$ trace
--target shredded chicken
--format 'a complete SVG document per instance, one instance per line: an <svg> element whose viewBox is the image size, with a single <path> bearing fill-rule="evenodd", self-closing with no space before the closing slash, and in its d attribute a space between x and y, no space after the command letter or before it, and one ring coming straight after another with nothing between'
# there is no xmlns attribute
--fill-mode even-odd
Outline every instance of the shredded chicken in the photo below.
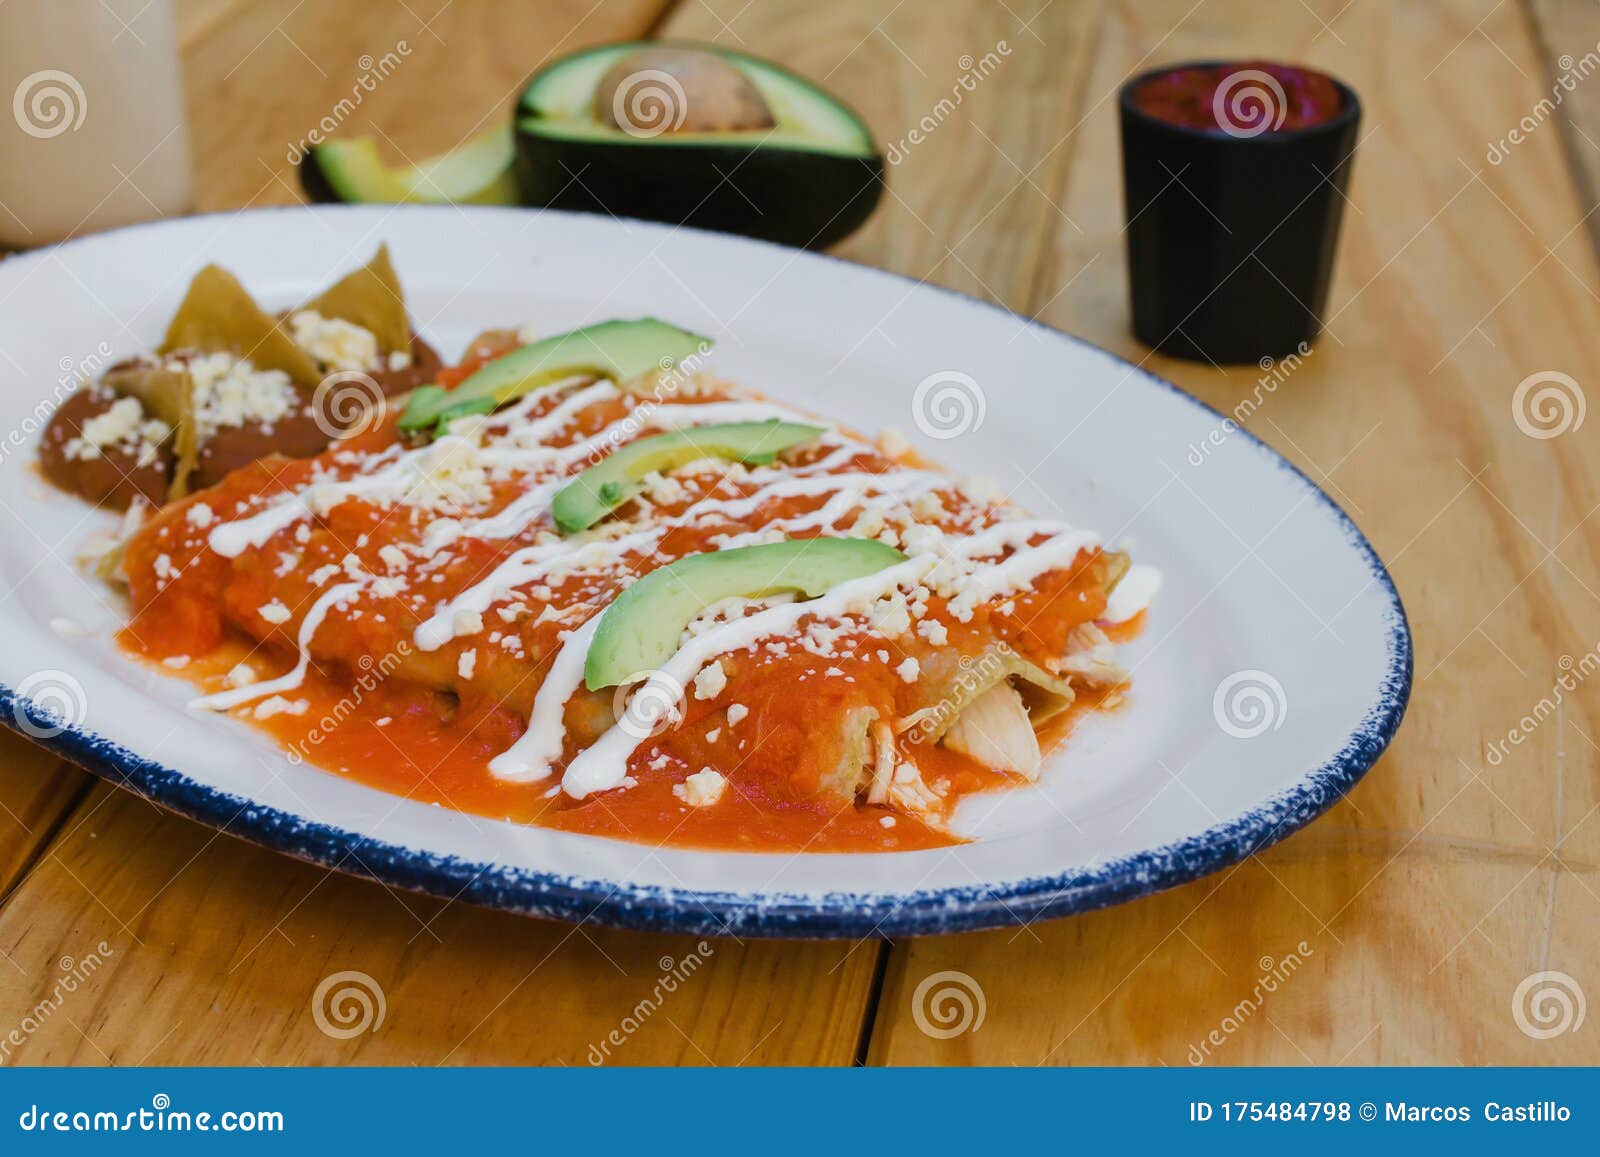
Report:
<svg viewBox="0 0 1600 1157"><path fill-rule="evenodd" d="M1115 661L1114 646L1102 630L1091 622L1076 627L1068 637L1066 654L1059 664L1059 671L1062 676L1075 679L1089 686L1108 686L1126 681L1127 674Z"/></svg>
<svg viewBox="0 0 1600 1157"><path fill-rule="evenodd" d="M944 745L989 767L1036 779L1041 769L1042 757L1037 737L1020 694L1008 681L1002 680L970 702L952 724L943 739Z"/></svg>
<svg viewBox="0 0 1600 1157"><path fill-rule="evenodd" d="M866 797L869 804L881 805L887 801L895 767L894 732L888 723L878 722L872 725L874 749L873 775Z"/></svg>
<svg viewBox="0 0 1600 1157"><path fill-rule="evenodd" d="M937 826L942 826L943 821L940 812L943 802L943 793L925 784L919 769L912 763L901 763L895 768L888 790L888 801L891 806L901 811L918 817Z"/></svg>

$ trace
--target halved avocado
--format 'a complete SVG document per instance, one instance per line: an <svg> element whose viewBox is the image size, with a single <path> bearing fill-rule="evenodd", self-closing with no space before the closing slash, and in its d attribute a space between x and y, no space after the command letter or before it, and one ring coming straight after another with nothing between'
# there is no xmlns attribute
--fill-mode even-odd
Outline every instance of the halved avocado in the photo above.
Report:
<svg viewBox="0 0 1600 1157"><path fill-rule="evenodd" d="M478 135L452 151L429 158L415 165L390 167L383 163L374 138L362 137L329 141L310 146L299 165L300 180L308 197L315 202L378 203L435 203L517 205L518 194L512 166L513 144L509 126L497 126Z"/></svg>
<svg viewBox="0 0 1600 1157"><path fill-rule="evenodd" d="M577 475L572 482L556 493L552 503L552 515L558 527L565 533L575 533L589 528L643 489L642 478L653 471L663 471L708 457L759 465L771 464L780 452L818 437L825 427L773 420L715 424L678 430L629 443Z"/></svg>
<svg viewBox="0 0 1600 1157"><path fill-rule="evenodd" d="M850 108L809 81L772 62L709 44L650 41L607 45L573 54L544 67L523 91L517 114L517 170L524 200L531 205L577 209L693 225L819 249L846 237L866 219L881 197L885 163L865 124Z"/></svg>
<svg viewBox="0 0 1600 1157"><path fill-rule="evenodd" d="M706 354L712 345L709 339L652 318L609 321L558 334L521 347L484 365L449 392L432 385L413 391L399 424L400 430L413 431L473 414L486 413L546 383L585 372L605 376L622 383L654 371L668 371L693 356Z"/></svg>
<svg viewBox="0 0 1600 1157"><path fill-rule="evenodd" d="M590 691L618 685L643 673L658 669L676 652L683 629L704 609L726 598L752 598L792 591L813 599L843 582L878 572L906 559L900 551L872 539L823 537L797 540L691 555L649 573L622 592L601 617L585 661L585 682Z"/></svg>

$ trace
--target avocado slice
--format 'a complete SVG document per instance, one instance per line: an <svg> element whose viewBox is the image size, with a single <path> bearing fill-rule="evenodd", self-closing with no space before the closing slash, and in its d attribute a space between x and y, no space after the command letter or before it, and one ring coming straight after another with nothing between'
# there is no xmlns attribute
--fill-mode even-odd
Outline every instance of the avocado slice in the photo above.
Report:
<svg viewBox="0 0 1600 1157"><path fill-rule="evenodd" d="M682 632L698 613L720 600L737 597L750 598L791 591L813 599L843 582L878 572L907 558L900 551L872 539L819 537L691 555L649 573L626 589L603 613L586 657L585 682L590 691L618 685L664 665L677 650Z"/></svg>
<svg viewBox="0 0 1600 1157"><path fill-rule="evenodd" d="M770 61L711 44L651 41L607 45L571 54L539 70L524 89L517 111L517 171L524 202L536 206L578 209L692 225L814 248L826 247L853 232L870 214L883 193L884 159L858 114L813 83Z"/></svg>
<svg viewBox="0 0 1600 1157"><path fill-rule="evenodd" d="M430 385L413 392L398 427L404 431L414 431L472 414L486 413L548 382L583 373L593 373L622 383L654 371L671 369L691 358L709 353L711 340L652 318L604 322L544 338L485 364L450 392Z"/></svg>
<svg viewBox="0 0 1600 1157"><path fill-rule="evenodd" d="M313 203L433 203L515 205L519 202L512 164L514 148L510 126L498 125L479 134L460 147L410 166L385 166L373 137L361 137L330 141L309 146L298 168L302 187Z"/></svg>
<svg viewBox="0 0 1600 1157"><path fill-rule="evenodd" d="M554 496L551 509L554 520L562 532L575 533L589 528L643 489L642 477L653 471L663 471L705 458L715 457L757 465L769 465L782 451L816 438L825 427L773 420L715 424L682 429L633 441L580 473Z"/></svg>

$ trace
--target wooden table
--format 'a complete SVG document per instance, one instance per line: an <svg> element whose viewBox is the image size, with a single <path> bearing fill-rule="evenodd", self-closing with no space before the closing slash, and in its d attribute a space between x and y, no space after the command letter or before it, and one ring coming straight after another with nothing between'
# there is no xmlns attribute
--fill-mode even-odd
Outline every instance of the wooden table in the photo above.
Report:
<svg viewBox="0 0 1600 1157"><path fill-rule="evenodd" d="M363 56L409 44L402 70L369 94L343 131L374 131L411 158L448 147L506 109L525 74L548 56L599 40L653 34L700 37L775 56L854 101L884 141L897 139L948 94L970 60L1006 43L1005 59L891 175L890 196L842 254L1002 303L1144 363L1220 408L1238 403L1258 374L1154 358L1128 336L1114 90L1131 71L1178 58L1265 55L1320 64L1354 84L1367 104L1326 335L1294 377L1248 423L1343 502L1388 561L1412 616L1418 663L1410 714L1388 757L1327 818L1243 865L1180 889L1107 911L1015 930L881 944L716 943L701 970L611 1053L621 1063L1190 1063L1536 1063L1600 1061L1600 1008L1577 1030L1538 1040L1518 1028L1512 994L1531 973L1560 970L1600 1000L1600 689L1581 687L1499 762L1484 755L1600 640L1600 418L1553 439L1526 437L1512 418L1511 395L1528 374L1560 370L1592 392L1600 377L1600 277L1592 242L1600 144L1600 77L1593 77L1600 8L1573 0L1312 0L1266 5L1250 0L850 0L552 0L548 3L189 0L180 7L200 208L215 209L296 200L287 148L352 88ZM0 781L0 1033L25 1018L72 962L101 956L98 972L0 1058L31 1063L584 1063L690 942L537 922L405 894L297 863L176 818L6 737ZM370 974L387 998L382 1027L347 1040L324 1035L311 1016L318 982L341 969ZM984 992L982 1027L943 1040L918 1030L912 1004L919 982L945 969L967 973ZM1299 971L1256 1001L1257 982L1293 952ZM1490 149L1526 116L1534 127L1492 164Z"/></svg>

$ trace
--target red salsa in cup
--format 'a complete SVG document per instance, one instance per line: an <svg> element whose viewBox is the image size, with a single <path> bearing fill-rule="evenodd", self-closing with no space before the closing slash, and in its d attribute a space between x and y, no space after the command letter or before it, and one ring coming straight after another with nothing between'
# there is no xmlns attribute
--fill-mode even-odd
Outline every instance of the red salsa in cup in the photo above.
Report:
<svg viewBox="0 0 1600 1157"><path fill-rule="evenodd" d="M1288 132L1332 121L1342 110L1342 98L1336 85L1326 74L1303 68L1262 61L1246 61L1215 65L1182 67L1150 77L1131 94L1132 104L1143 113L1170 124L1200 130L1219 131L1235 137L1251 137L1270 132Z"/></svg>

